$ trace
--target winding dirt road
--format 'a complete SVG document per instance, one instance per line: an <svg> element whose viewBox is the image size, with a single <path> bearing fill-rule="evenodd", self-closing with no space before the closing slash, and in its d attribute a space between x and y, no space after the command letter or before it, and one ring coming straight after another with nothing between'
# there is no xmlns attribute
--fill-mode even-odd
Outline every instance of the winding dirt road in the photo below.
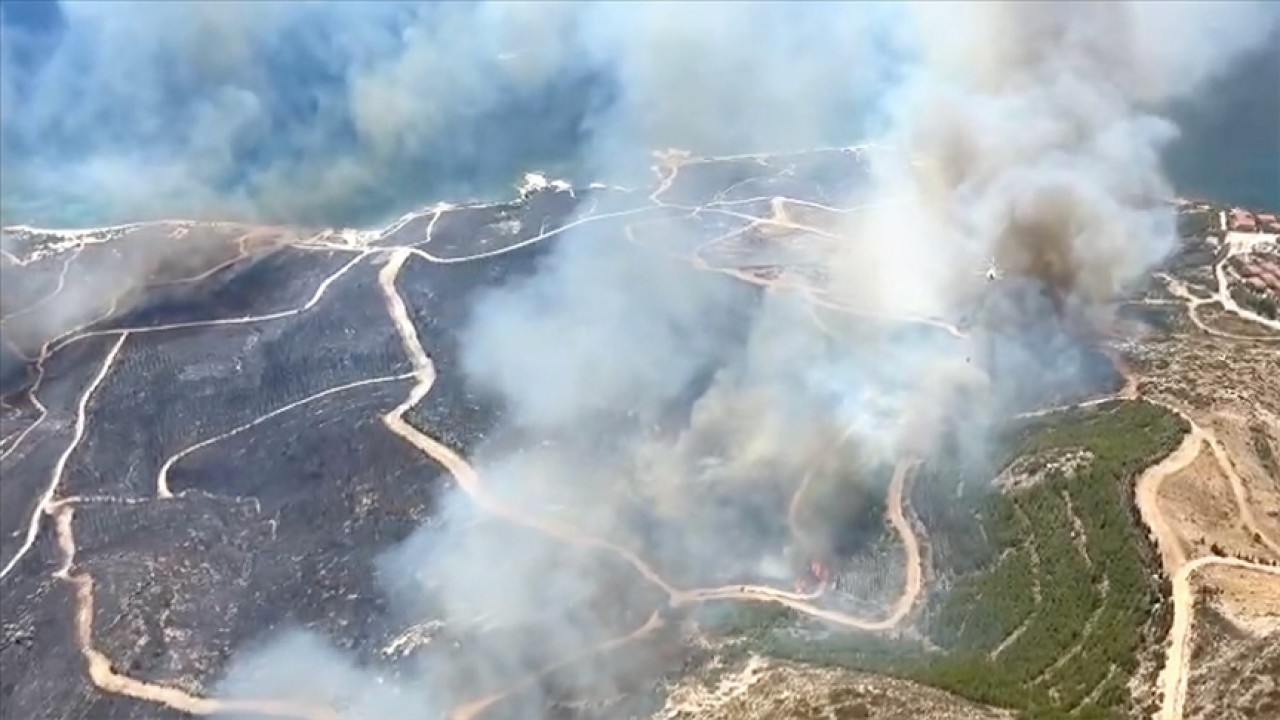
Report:
<svg viewBox="0 0 1280 720"><path fill-rule="evenodd" d="M1200 455L1205 439L1198 427L1193 426L1177 449L1157 464L1147 469L1139 478L1136 484L1136 503L1141 517L1154 536L1166 571L1172 577L1186 561L1185 550L1182 539L1160 510L1158 497L1160 486L1166 478L1186 468Z"/></svg>
<svg viewBox="0 0 1280 720"><path fill-rule="evenodd" d="M1147 397L1146 399L1178 415L1188 423L1189 430L1179 447L1163 460L1143 473L1136 485L1136 502L1139 512L1155 539L1166 575L1170 578L1173 619L1168 638L1165 661L1158 678L1162 701L1155 720L1183 720L1189 681L1191 660L1190 645L1194 616L1195 594L1191 579L1198 570L1209 565L1227 566L1280 577L1280 568L1233 557L1204 556L1188 561L1186 544L1160 508L1159 489L1165 479L1183 470L1198 458L1205 445L1209 447L1219 468L1229 481L1242 527L1249 531L1280 559L1280 546L1257 521L1244 483L1222 443L1212 431L1195 422L1187 412L1165 401ZM1241 313L1230 298L1223 272L1224 260L1214 267L1219 286L1214 298L1199 298L1190 293L1180 281L1166 275L1162 276L1172 293L1186 302L1188 314L1197 327L1208 334L1244 340L1259 340L1255 337L1231 335L1208 327L1195 315L1195 307L1208 302L1221 302L1225 308L1249 320L1256 319L1250 314ZM1126 375L1127 387L1138 387L1136 378L1125 366L1117 366Z"/></svg>
<svg viewBox="0 0 1280 720"><path fill-rule="evenodd" d="M1177 409L1159 402L1183 417L1190 423L1190 429L1179 448L1158 464L1147 470L1138 481L1136 499L1140 514L1154 536L1160 552L1165 572L1171 580L1174 615L1167 643L1166 659L1158 680L1163 699L1157 720L1182 720L1186 698L1191 659L1189 650L1195 598L1191 577L1197 570L1208 565L1225 565L1280 576L1280 568L1231 557L1203 556L1188 562L1185 543L1164 515L1159 502L1159 488L1164 480L1189 466L1198 457L1206 444L1210 447L1221 470L1230 479L1242 523L1274 551L1277 547L1256 522L1242 482L1217 438Z"/></svg>
<svg viewBox="0 0 1280 720"><path fill-rule="evenodd" d="M448 470L461 490L487 512L566 542L605 550L623 559L648 581L666 594L671 608L722 600L769 602L776 603L842 627L863 631L884 631L899 625L914 605L922 589L919 543L903 511L906 485L919 462L914 460L899 462L890 486L887 512L890 522L902 538L907 555L906 581L902 594L884 619L870 620L813 605L810 601L818 597L819 593L799 594L771 587L744 584L715 588L684 590L675 588L632 550L548 520L531 516L527 509L510 505L486 488L477 472L462 456L406 421L403 416L428 394L436 379L434 365L422 345L407 308L396 287L396 280L411 252L407 248L394 251L379 275L389 311L413 364L418 381L405 401L384 416L383 421L391 431L430 457ZM533 678L526 678L487 697L459 707L450 715L455 720L469 720L494 703L527 686ZM652 622L631 635L600 645L600 651L614 647L651 631L655 618Z"/></svg>
<svg viewBox="0 0 1280 720"><path fill-rule="evenodd" d="M1188 691L1191 657L1191 640L1195 595L1191 582L1192 577L1199 569L1214 565L1238 568L1246 571L1264 573L1280 579L1280 568L1246 561L1233 557L1203 556L1182 565L1172 577L1172 590L1174 614L1169 636L1166 663L1161 673L1159 682L1162 690L1162 704L1158 716L1159 720L1182 720Z"/></svg>
<svg viewBox="0 0 1280 720"><path fill-rule="evenodd" d="M73 435L71 440L55 464L47 488L35 506L27 527L27 532L22 544L11 559L0 571L0 580L8 575L31 549L39 532L41 518L47 511L48 507L55 497L68 461L83 438L88 423L87 414L88 405L94 393L108 375L128 336L127 332L120 334L117 340L105 357L98 371L82 394L78 403Z"/></svg>
<svg viewBox="0 0 1280 720"><path fill-rule="evenodd" d="M172 498L173 494L169 488L168 473L174 465L190 454L203 448L239 434L275 417L323 398L358 388L410 379L416 377L412 372L403 374L365 379L326 389L280 407L226 432L206 439L190 446L168 458L157 473L157 497L163 499Z"/></svg>
<svg viewBox="0 0 1280 720"><path fill-rule="evenodd" d="M906 489L921 461L912 459L897 463L889 489L885 513L904 545L906 578L900 595L883 619L871 620L815 606L805 600L818 597L820 593L798 597L794 594L763 586L741 586L689 591L677 599L679 604L720 600L746 600L774 602L841 627L864 632L879 632L897 628L910 613L923 590L923 574L919 540L906 517L904 510Z"/></svg>
<svg viewBox="0 0 1280 720"><path fill-rule="evenodd" d="M471 465L459 454L434 438L424 434L404 419L404 415L426 397L436 379L435 368L422 346L405 304L395 286L396 279L410 253L402 248L392 253L391 258L378 275L385 293L389 311L400 335L405 349L412 361L417 382L406 400L383 417L384 422L391 431L430 457L448 470L460 488L486 511L564 541L600 548L617 554L634 567L641 575L670 595L677 592L646 563L630 550L597 538L582 535L558 524L529 516L526 509L509 505L488 491Z"/></svg>
<svg viewBox="0 0 1280 720"><path fill-rule="evenodd" d="M409 257L439 264L453 264L492 257L551 237L589 222L643 214L663 207L696 214L716 213L778 228L824 235L826 231L793 222L783 213L773 218L760 218L725 208L732 202L715 200L705 206L687 207L662 202L658 197L674 182L679 165L672 165L651 197L654 205L615 213L591 214L511 246L464 257L440 257L423 249L439 217L453 206L434 206L425 239L410 245L374 246L370 243L385 239L390 232L325 234L286 245L302 250L350 252L355 256L320 282L309 299L296 308L262 315L93 331L100 317L45 342L35 359L37 376L28 394L41 415L9 444L0 460L12 453L48 415L38 396L45 363L56 352L90 337L115 336L116 342L97 375L80 397L76 428L27 527L27 541L0 574L6 576L34 544L43 514L51 514L64 563L53 576L74 586L76 602L76 637L92 683L102 691L154 702L184 712L200 715L241 712L309 720L337 720L335 709L272 701L226 701L201 697L173 688L116 674L108 658L92 646L93 580L87 573L72 573L75 564L74 515L76 505L92 502L125 503L160 501L175 497L168 485L168 472L178 461L194 452L321 397L364 385L408 379L416 381L405 400L382 418L389 430L446 468L460 488L485 511L563 541L608 552L627 562L642 578L666 594L669 608L715 601L773 602L844 628L862 631L884 631L898 626L908 616L923 590L920 544L904 512L905 491L919 462L910 458L897 464L889 490L887 518L902 540L906 553L906 576L902 593L883 619L868 619L813 605L822 592L800 594L768 586L736 585L716 588L678 589L632 550L552 521L528 516L525 508L512 506L487 488L465 458L404 420L404 415L428 395L436 379L435 369L420 340L405 303L396 288L396 280ZM156 498L73 497L56 500L57 489L67 461L86 432L88 402L110 370L127 338L134 334L246 324L285 318L313 310L334 282L372 254L388 258L379 275L388 310L414 370L409 374L364 380L329 389L274 410L232 430L201 441L171 456L157 473ZM498 701L528 687L546 673L638 640L663 626L657 610L639 629L552 665L486 697L455 708L453 720L473 720ZM85 240L85 233L74 234L49 252L70 251L63 273L84 245L110 241L112 234ZM831 208L814 203L803 203L841 214L858 210ZM207 272L172 282L192 282L211 274ZM40 258L13 258L21 266ZM238 244L242 256L248 251L244 236ZM400 219L405 224L422 213ZM851 308L837 306L842 312L857 312ZM58 295L65 280L49 296Z"/></svg>
<svg viewBox="0 0 1280 720"><path fill-rule="evenodd" d="M1209 335L1226 339L1259 342L1273 342L1280 341L1278 337L1263 335L1246 335L1228 332L1211 327L1199 317L1197 310L1200 306L1219 304L1226 310L1246 320L1257 322L1267 327L1276 328L1277 324L1241 308L1234 300L1227 289L1226 280L1220 265L1215 268L1215 275L1219 284L1214 294L1207 297L1198 296L1191 292L1182 281L1167 274L1157 275L1164 281L1169 292L1186 303L1187 314L1196 328Z"/></svg>
<svg viewBox="0 0 1280 720"><path fill-rule="evenodd" d="M54 521L59 548L63 554L63 565L54 574L55 578L73 585L75 593L75 632L77 644L84 659L90 680L101 691L156 703L192 715L251 714L303 720L342 720L341 716L330 708L310 707L279 701L236 701L202 698L178 689L142 681L117 673L107 657L93 647L94 581L88 573L72 573L76 549L72 525L75 508L61 505L54 513Z"/></svg>
<svg viewBox="0 0 1280 720"><path fill-rule="evenodd" d="M1231 258L1247 253L1241 250L1233 249L1220 261L1214 267L1214 271L1217 288L1214 297L1226 310L1242 318L1276 331L1280 331L1280 321L1264 317L1240 306L1231 294L1228 280L1225 273L1226 264Z"/></svg>

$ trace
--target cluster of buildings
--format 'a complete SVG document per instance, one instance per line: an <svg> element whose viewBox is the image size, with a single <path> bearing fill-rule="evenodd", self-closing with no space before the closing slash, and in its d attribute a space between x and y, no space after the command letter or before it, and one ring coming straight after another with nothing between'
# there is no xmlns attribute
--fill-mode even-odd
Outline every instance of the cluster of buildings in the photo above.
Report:
<svg viewBox="0 0 1280 720"><path fill-rule="evenodd" d="M1231 283L1233 295L1239 303L1265 316L1275 318L1280 316L1280 219L1275 212L1253 211L1238 207L1224 207L1204 200L1177 198L1174 202L1180 214L1217 215L1217 230L1206 228L1196 234L1220 252L1219 257L1226 256L1232 277Z"/></svg>
<svg viewBox="0 0 1280 720"><path fill-rule="evenodd" d="M1257 212L1238 207L1226 208L1206 200L1178 197L1172 203L1180 214L1217 212L1219 218L1218 230L1222 232L1263 233L1280 234L1280 216L1273 212Z"/></svg>
<svg viewBox="0 0 1280 720"><path fill-rule="evenodd" d="M1223 212L1222 226L1224 230L1238 232L1280 233L1280 219L1274 213L1256 213L1237 207Z"/></svg>
<svg viewBox="0 0 1280 720"><path fill-rule="evenodd" d="M1244 286L1253 292L1263 294L1270 293L1280 298L1280 256L1254 255L1243 255L1232 259L1233 268L1240 277Z"/></svg>

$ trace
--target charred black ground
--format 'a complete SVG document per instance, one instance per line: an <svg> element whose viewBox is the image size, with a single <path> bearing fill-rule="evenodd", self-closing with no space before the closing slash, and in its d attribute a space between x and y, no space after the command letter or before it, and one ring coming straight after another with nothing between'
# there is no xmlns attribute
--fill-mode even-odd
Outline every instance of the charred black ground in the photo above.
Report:
<svg viewBox="0 0 1280 720"><path fill-rule="evenodd" d="M389 432L379 419L408 393L411 369L378 286L383 246L416 246L431 227L430 251L446 264L410 258L397 284L440 379L408 418L464 455L487 443L520 443L519 436L490 437L503 411L499 400L467 384L459 367L459 333L480 293L536 271L557 238L521 245L586 213L640 210L644 195L609 189L550 189L527 193L515 202L423 213L355 250L316 248L335 235L292 228L157 224L81 237L75 249L52 252L66 237L18 230L4 236L3 346L0 364L3 472L0 488L0 563L22 556L0 583L0 703L4 717L155 718L178 716L159 705L101 693L86 680L74 633L75 603L68 585L52 578L62 561L51 520L36 509L66 453L54 500L77 497L75 568L96 581L93 642L120 674L202 695L219 678L233 652L276 628L295 624L316 630L390 676L415 668L384 650L433 611L425 600L414 618L390 612L385 587L375 576L376 557L430 520L449 475ZM857 157L841 151L789 157L790 174L758 158L686 166L666 202L689 205L781 194L829 203L842 192L830 179L846 177ZM1104 358L1087 357L1057 324L1024 327L1019 322L1046 309L1033 292L1001 286L1011 297L972 314L971 325L991 328L986 353L1017 359L1007 346L1062 344L1063 382L1007 389L1026 408L1079 399L1117 384ZM835 560L861 553L892 556L880 519L884 481L860 484L879 491L820 504L821 548ZM646 592L606 557L598 574L619 579L587 601L598 623L601 607L618 606L617 627L624 631L644 621L631 609ZM611 717L641 713L645 704L578 708L572 672L548 677L548 694L566 698L556 716ZM480 637L445 634L426 651L448 660L451 644L506 643L538 656L537 645L502 633ZM785 497L756 496L763 537L786 538ZM662 647L643 653L652 672L634 681L641 690L680 664L670 642L646 641ZM79 426L76 407L123 330L130 332ZM666 419L671 433L687 422L688 406L716 368L708 366ZM654 542L680 544L679 535L637 510L633 525ZM608 428L630 422L621 411L601 419L593 452L608 454ZM67 287L83 293L71 315L59 314ZM41 520L28 552L23 545L33 513ZM245 430L245 424L309 398L313 399ZM657 210L650 219L688 222L681 213ZM712 219L707 236L741 222ZM453 683L470 683L466 663L458 663ZM218 438L166 467L175 454ZM157 498L162 475L172 497ZM749 306L764 291L744 291ZM715 530L714 512L699 531ZM183 242L184 252L156 251ZM487 252L490 258L447 264ZM639 237L637 260L649 258ZM115 286L101 278L130 278Z"/></svg>

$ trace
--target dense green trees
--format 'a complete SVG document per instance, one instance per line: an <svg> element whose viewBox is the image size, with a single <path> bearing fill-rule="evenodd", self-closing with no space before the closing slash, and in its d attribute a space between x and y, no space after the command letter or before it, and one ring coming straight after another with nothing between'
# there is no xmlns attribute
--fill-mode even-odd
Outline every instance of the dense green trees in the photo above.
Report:
<svg viewBox="0 0 1280 720"><path fill-rule="evenodd" d="M753 640L768 651L791 657L896 673L984 702L1019 709L1036 718L1120 718L1129 702L1125 684L1161 596L1148 538L1132 507L1133 481L1141 471L1174 449L1187 429L1180 418L1154 405L1136 401L1063 416L1011 431L1004 445L1006 459L1067 449L1087 451L1093 460L1070 477L1051 472L1042 482L1015 491L999 492L990 483L994 467L953 470L938 460L921 478L911 500L929 533L937 575L951 588L945 592L936 587L919 623L929 641L943 652L925 650L923 645L838 634L817 642L777 630Z"/></svg>

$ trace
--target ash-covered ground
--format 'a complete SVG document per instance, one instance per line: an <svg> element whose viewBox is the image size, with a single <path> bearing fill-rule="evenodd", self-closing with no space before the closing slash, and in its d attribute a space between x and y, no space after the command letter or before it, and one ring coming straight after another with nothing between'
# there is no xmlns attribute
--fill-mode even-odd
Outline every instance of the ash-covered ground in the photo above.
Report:
<svg viewBox="0 0 1280 720"><path fill-rule="evenodd" d="M0 703L5 717L150 718L183 714L166 703L139 699L146 691L103 692L91 683L77 635L77 613L89 612L91 649L108 660L110 673L196 697L209 694L234 652L284 626L308 627L394 676L398 661L432 636L413 629L435 619L429 606L416 618L389 611L387 588L375 578L376 558L432 519L439 494L451 479L438 464L389 431L381 419L411 391L413 371L378 278L392 252L406 247L428 252L410 257L395 284L439 378L426 398L408 410L410 419L465 456L486 439L502 409L494 394L469 386L458 366L459 334L478 294L533 272L565 227L592 221L602 228L586 241L630 244L650 252L630 221L683 223L682 242L753 224L752 211L768 212L770 196L829 203L831 188L811 179L856 176L857 152L836 151L791 157L698 163L656 204L643 192L601 187L574 189L533 179L514 202L426 208L376 233L162 221L94 231L6 229L3 240L3 407L0 545L4 622L0 635ZM64 572L92 580L92 607L87 607ZM696 209L710 202L734 209L700 223ZM70 557L58 529L65 513L74 547ZM658 247L684 264L692 247Z"/></svg>
<svg viewBox="0 0 1280 720"><path fill-rule="evenodd" d="M167 222L91 231L4 231L2 426L0 430L0 600L0 704L4 717L151 718L217 713L245 716L330 717L309 702L357 717L390 717L406 707L452 717L647 717L660 710L662 679L679 677L689 658L688 634L732 602L775 603L856 631L908 636L939 562L924 545L929 533L903 499L915 469L844 443L854 431L799 419L791 430L738 364L760 350L750 314L782 304L774 323L805 323L804 343L781 350L820 364L859 345L933 353L1007 376L990 394L1003 413L1066 405L1117 390L1121 380L1097 344L1055 324L1026 326L1021 308L1048 309L1054 298L993 272L982 295L951 317L901 314L863 306L825 286L829 255L860 210L858 185L867 148L730 159L663 157L650 188L572 187L531 175L510 203L427 206L376 232ZM596 410L582 432L540 431L537 413L555 413L554 392L531 411L469 377L465 338L485 297L547 271L552 252L563 243L613 243L631 272L670 279L715 276L736 312L676 329L678 339L697 347L704 331L728 350L689 370L689 382L644 416L618 401ZM514 500L489 499L449 458L537 458L563 452L612 476L640 437L657 469L610 484L518 488ZM855 373L885 396L912 395L915 371L872 355ZM285 660L339 653L385 696L338 672L319 690L305 662L290 671ZM964 429L939 430L917 409L903 444L923 457L937 431L964 445ZM533 568L549 574L521 579L522 614L494 601L492 589ZM708 402L728 385L745 397L706 433ZM802 468L760 445L754 425L794 443ZM433 450L395 423L398 416L440 445ZM1050 367L1029 375L1027 359L1052 356ZM485 562L459 571L448 555ZM936 402L982 405L965 393Z"/></svg>
<svg viewBox="0 0 1280 720"><path fill-rule="evenodd" d="M47 501L74 505L75 569L94 578L93 643L118 673L198 694L207 692L237 646L288 623L322 629L339 644L375 656L402 629L385 612L386 598L373 579L374 558L428 520L445 477L433 462L388 432L379 418L403 400L411 384L410 367L376 278L384 259L377 253L302 245L320 234L229 225L159 223L76 237L56 252L59 236L6 229L4 241L3 474L0 522L4 624L0 642L0 701L5 717L155 718L176 714L163 705L100 692L89 684L73 630L77 609L70 586L51 577L63 563ZM400 283L443 379L421 409L449 442L465 453L493 423L493 404L474 398L453 371L451 338L474 293L529 269L546 247L536 245L481 262L451 267L414 261ZM566 193L546 193L515 203L456 210L435 229L433 249L464 255L520 238L499 225L511 216L532 227L563 224L580 201ZM377 240L377 246L421 242L422 225L411 222ZM173 261L139 272L138 258L172 257ZM99 384L93 383L114 343L125 337Z"/></svg>

